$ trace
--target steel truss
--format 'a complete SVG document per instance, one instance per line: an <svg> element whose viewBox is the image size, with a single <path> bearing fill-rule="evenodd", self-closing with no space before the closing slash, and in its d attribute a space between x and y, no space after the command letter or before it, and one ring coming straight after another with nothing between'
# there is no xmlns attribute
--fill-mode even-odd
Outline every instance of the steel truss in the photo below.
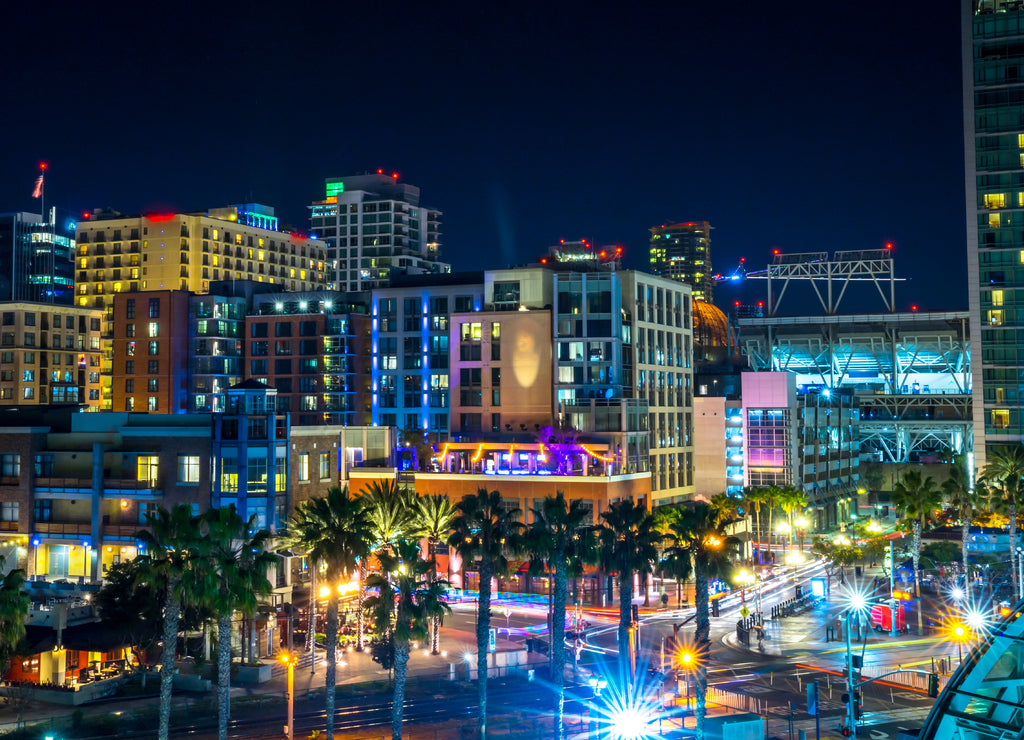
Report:
<svg viewBox="0 0 1024 740"><path fill-rule="evenodd" d="M912 453L938 449L951 452L973 451L970 357L967 312L910 313L840 316L748 318L740 320L742 342L752 369L760 371L789 371L814 378L812 382L830 388L853 387L861 410L860 436L863 449L881 451L884 461L907 462ZM943 388L928 388L913 379L936 374L945 380Z"/></svg>
<svg viewBox="0 0 1024 740"><path fill-rule="evenodd" d="M886 311L895 311L895 282L904 280L895 277L894 264L891 249L875 250L836 251L830 258L827 252L818 252L774 255L772 263L766 270L747 273L746 277L752 279L763 279L767 281L767 315L774 316L792 280L809 281L826 315L835 315L851 282L872 282L876 288Z"/></svg>

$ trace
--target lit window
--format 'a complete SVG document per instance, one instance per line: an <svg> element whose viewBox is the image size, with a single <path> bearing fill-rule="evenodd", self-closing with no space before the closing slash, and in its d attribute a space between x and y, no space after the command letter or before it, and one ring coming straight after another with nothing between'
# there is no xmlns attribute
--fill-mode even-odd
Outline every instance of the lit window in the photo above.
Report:
<svg viewBox="0 0 1024 740"><path fill-rule="evenodd" d="M992 194L985 194L983 197L984 207L992 209L997 208L1004 208L1005 206L1006 198L1005 193L996 193Z"/></svg>
<svg viewBox="0 0 1024 740"><path fill-rule="evenodd" d="M1004 290L992 290L991 293L991 302L993 306L1003 306L1004 302Z"/></svg>
<svg viewBox="0 0 1024 740"><path fill-rule="evenodd" d="M320 480L329 480L331 476L330 465L330 454L327 452L321 452L319 460L319 474Z"/></svg>
<svg viewBox="0 0 1024 740"><path fill-rule="evenodd" d="M1020 134L1018 134L1018 148L1024 149L1024 133Z"/></svg>
<svg viewBox="0 0 1024 740"><path fill-rule="evenodd" d="M309 481L309 453L302 453L299 455L298 476L298 481L305 482Z"/></svg>
<svg viewBox="0 0 1024 740"><path fill-rule="evenodd" d="M149 322L148 327L148 337L159 337L159 324L156 322Z"/></svg>
<svg viewBox="0 0 1024 740"><path fill-rule="evenodd" d="M178 483L189 484L199 484L199 479L200 460L199 456L185 455L178 455Z"/></svg>
<svg viewBox="0 0 1024 740"><path fill-rule="evenodd" d="M140 455L137 459L137 480L147 482L151 485L155 485L157 481L159 470L159 460L158 456L152 455Z"/></svg>
<svg viewBox="0 0 1024 740"><path fill-rule="evenodd" d="M152 412L158 410L158 397L148 397L148 411Z"/></svg>
<svg viewBox="0 0 1024 740"><path fill-rule="evenodd" d="M1007 429L1010 425L1010 414L1009 410L1003 409L996 409L991 411L991 417L992 427L999 429Z"/></svg>
<svg viewBox="0 0 1024 740"><path fill-rule="evenodd" d="M988 324L992 326L1001 326L1003 323L1003 310L991 310L987 312L988 320Z"/></svg>
<svg viewBox="0 0 1024 740"><path fill-rule="evenodd" d="M988 226L991 228L999 228L1001 224L1000 223L1000 214L996 213L989 213L989 219Z"/></svg>

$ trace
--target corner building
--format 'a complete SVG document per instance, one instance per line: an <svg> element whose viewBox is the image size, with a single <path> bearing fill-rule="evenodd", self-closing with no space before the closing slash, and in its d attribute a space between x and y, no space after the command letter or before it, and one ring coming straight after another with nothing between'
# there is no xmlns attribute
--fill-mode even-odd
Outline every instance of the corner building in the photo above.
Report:
<svg viewBox="0 0 1024 740"><path fill-rule="evenodd" d="M1022 407L1024 388L1024 311L1017 305L1024 302L1024 5L1003 0L961 0L962 22L966 215L971 349L973 357L973 412L976 467L983 467L987 447L1024 442Z"/></svg>

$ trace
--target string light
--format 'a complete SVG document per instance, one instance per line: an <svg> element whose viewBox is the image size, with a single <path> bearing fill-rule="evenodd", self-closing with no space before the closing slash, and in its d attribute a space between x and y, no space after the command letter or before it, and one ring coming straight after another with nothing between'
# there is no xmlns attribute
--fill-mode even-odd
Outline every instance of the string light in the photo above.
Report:
<svg viewBox="0 0 1024 740"><path fill-rule="evenodd" d="M480 443L476 452L472 457L471 460L474 463L480 460L483 452L483 443Z"/></svg>
<svg viewBox="0 0 1024 740"><path fill-rule="evenodd" d="M443 465L448 454L449 445L446 443L440 455L436 455L435 457L438 461L440 465Z"/></svg>
<svg viewBox="0 0 1024 740"><path fill-rule="evenodd" d="M547 457L545 445L543 443L539 443L539 451L538 460L541 462L546 462Z"/></svg>
<svg viewBox="0 0 1024 740"><path fill-rule="evenodd" d="M594 459L604 462L615 462L615 455L602 456L594 452L585 445L580 445L584 452Z"/></svg>

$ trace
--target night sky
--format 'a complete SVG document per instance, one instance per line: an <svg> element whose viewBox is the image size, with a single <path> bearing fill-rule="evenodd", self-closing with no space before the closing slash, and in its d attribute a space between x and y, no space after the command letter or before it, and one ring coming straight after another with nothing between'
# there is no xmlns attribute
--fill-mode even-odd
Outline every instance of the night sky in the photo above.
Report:
<svg viewBox="0 0 1024 740"><path fill-rule="evenodd" d="M870 248L894 241L899 274L913 279L900 288L900 305L931 309L966 308L959 3L744 3L388 3L366 2L248 4L211 12L207 5L131 4L109 13L104 3L5 9L5 43L0 49L0 132L0 210L32 210L39 203L29 198L40 160L48 161L47 202L74 212L106 205L124 213L173 208L193 211L252 199L275 206L282 220L305 229L309 201L323 196L323 178L384 168L421 187L424 204L443 210L442 249L454 269L480 269L530 261L560 238L624 245L629 266L644 266L649 226L674 220L710 220L715 270L730 273L743 255L752 270L764 264L774 246L785 252ZM716 294L720 306L740 295L731 285ZM764 283L749 283L744 300L753 299ZM848 310L878 310L872 301Z"/></svg>

